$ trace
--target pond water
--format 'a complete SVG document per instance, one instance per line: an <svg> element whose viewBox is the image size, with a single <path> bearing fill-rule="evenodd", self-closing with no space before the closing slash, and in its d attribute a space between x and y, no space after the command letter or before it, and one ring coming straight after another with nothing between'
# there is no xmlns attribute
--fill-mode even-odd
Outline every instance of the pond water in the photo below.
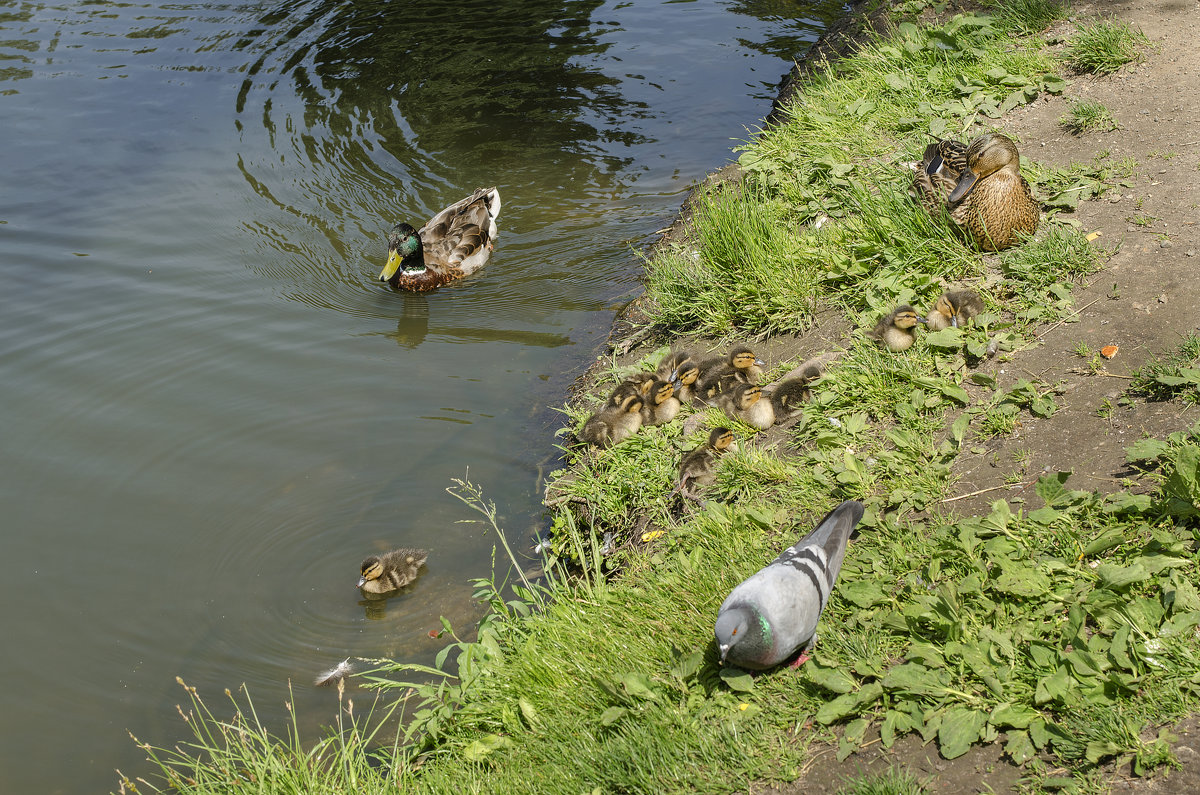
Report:
<svg viewBox="0 0 1200 795"><path fill-rule="evenodd" d="M568 385L596 357L617 307L637 291L637 250L672 219L689 185L733 157L732 146L768 111L778 77L843 7L841 2L446 2L39 2L0 2L0 403L5 417L0 463L0 593L7 608L0 697L0 792L106 791L115 787L114 767L135 775L148 769L125 731L160 746L186 736L173 705L184 700L177 674L220 709L223 688L247 684L266 723L281 725L290 680L301 724L313 735L333 716L335 693L310 686L314 673L352 655L428 662L443 642L427 638L443 614L463 628L475 617L469 579L490 574L494 535L444 489L466 473L495 502L513 545L528 551L541 523L540 480L556 459L554 432ZM397 294L376 281L392 223L423 220L476 187L495 184L503 196L498 245L486 269L463 284L424 295ZM398 544L431 549L427 571L410 591L381 605L363 603L355 586L362 557Z"/></svg>

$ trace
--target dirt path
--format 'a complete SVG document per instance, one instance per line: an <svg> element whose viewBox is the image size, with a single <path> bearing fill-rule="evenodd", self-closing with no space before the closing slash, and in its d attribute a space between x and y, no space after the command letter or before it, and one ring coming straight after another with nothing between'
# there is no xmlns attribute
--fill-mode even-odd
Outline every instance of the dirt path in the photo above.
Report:
<svg viewBox="0 0 1200 795"><path fill-rule="evenodd" d="M1073 77L1063 96L1047 96L1009 114L997 124L1019 141L1024 155L1051 166L1089 160L1106 150L1113 159L1132 157L1137 161L1137 173L1118 198L1084 202L1072 216L1086 232L1100 232L1095 244L1116 252L1076 295L1079 321L1045 329L1042 346L988 367L1004 388L1023 377L1059 386L1057 413L1045 420L1024 416L1015 433L963 452L955 464L958 481L949 509L964 515L986 513L993 500L1009 499L1016 508L1026 496L1037 507L1032 489L1011 482L1029 483L1045 472L1072 471L1071 487L1115 491L1126 474L1124 447L1145 436L1161 437L1200 421L1200 410L1175 403L1117 402L1129 385L1128 375L1154 357L1176 348L1182 336L1200 327L1200 51L1194 45L1200 25L1200 4L1195 0L1163 0L1156 2L1079 3L1073 7L1072 19L1049 32L1051 42L1072 35L1078 21L1107 17L1139 27L1152 40L1144 61L1107 78ZM877 742L839 765L831 749L814 751L813 761L799 780L783 788L752 788L753 793L833 793L861 772L908 767L932 793L1015 792L1024 773L1003 759L1000 745L981 747L953 761L941 760L934 745L922 746L919 737L909 736L885 752ZM1193 717L1176 728L1181 769L1148 780L1132 779L1126 765L1102 772L1112 792L1159 793L1200 793L1200 720ZM1121 127L1117 131L1070 135L1059 122L1073 99L1095 100L1108 107ZM1096 370L1076 352L1082 344L1097 352L1104 346L1119 345L1118 354Z"/></svg>

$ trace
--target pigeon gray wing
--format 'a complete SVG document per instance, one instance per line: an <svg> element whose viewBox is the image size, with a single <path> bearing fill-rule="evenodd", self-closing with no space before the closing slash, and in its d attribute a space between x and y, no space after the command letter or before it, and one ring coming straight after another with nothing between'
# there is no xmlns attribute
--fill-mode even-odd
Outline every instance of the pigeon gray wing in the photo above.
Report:
<svg viewBox="0 0 1200 795"><path fill-rule="evenodd" d="M812 638L839 572L851 532L863 515L863 505L855 501L846 501L833 510L814 530L780 555L777 559L736 587L722 605L722 610L737 604L751 604L767 626L770 643L762 659L754 660L765 668L782 662Z"/></svg>

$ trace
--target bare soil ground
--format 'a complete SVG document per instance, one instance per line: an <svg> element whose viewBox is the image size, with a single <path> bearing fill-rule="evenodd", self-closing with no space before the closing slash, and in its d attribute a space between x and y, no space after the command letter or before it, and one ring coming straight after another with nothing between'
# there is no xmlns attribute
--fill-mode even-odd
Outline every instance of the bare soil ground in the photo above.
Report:
<svg viewBox="0 0 1200 795"><path fill-rule="evenodd" d="M1025 156L1051 166L1089 161L1106 150L1112 159L1131 157L1139 164L1131 186L1103 200L1084 202L1072 216L1085 231L1099 233L1094 243L1111 254L1102 270L1076 290L1077 321L1043 328L1041 346L983 366L1004 389L1023 377L1056 387L1057 412L1045 420L1025 415L1012 436L967 444L955 465L957 484L945 507L961 515L985 514L996 499L1008 499L1014 508L1040 505L1030 485L1045 472L1072 471L1071 487L1111 492L1129 484L1124 448L1142 437L1163 437L1200 421L1200 410L1175 402L1120 401L1135 371L1154 357L1174 350L1185 333L1200 328L1200 228L1200 50L1194 46L1200 27L1200 0L1152 0L1148 2L1076 2L1068 19L1045 34L1050 42L1067 40L1080 22L1101 18L1128 22L1151 39L1143 61L1107 77L1071 76L1063 96L1044 96L995 123L1016 139ZM952 761L942 759L934 745L925 746L912 734L885 751L877 740L839 764L833 747L813 746L813 758L798 780L784 787L751 786L750 792L778 795L838 792L852 777L893 767L908 769L933 793L1018 792L1026 773L1003 758L1001 744L979 747ZM1200 715L1174 726L1180 768L1146 779L1132 777L1128 764L1111 766L1102 773L1112 793L1200 793ZM768 339L755 350L770 362L801 360L840 348L848 330L843 319L822 317L810 333ZM631 363L664 340L633 333L645 319L636 299L615 325L610 341L620 360ZM1116 131L1071 135L1060 122L1073 100L1095 100L1109 108L1120 126ZM843 51L853 36L853 24L828 35L816 50L826 58ZM1108 345L1120 346L1116 355L1098 368L1076 353L1082 344L1096 352ZM780 443L786 438L786 426L761 435L759 444ZM736 167L727 167L710 179L736 179ZM685 227L687 206L666 240ZM594 377L584 376L575 388L590 392ZM782 96L796 89L785 84Z"/></svg>

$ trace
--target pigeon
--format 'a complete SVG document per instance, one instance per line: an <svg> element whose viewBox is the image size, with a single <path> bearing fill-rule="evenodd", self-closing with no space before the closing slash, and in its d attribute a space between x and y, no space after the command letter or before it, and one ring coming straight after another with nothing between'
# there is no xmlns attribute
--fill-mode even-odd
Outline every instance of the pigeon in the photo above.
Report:
<svg viewBox="0 0 1200 795"><path fill-rule="evenodd" d="M803 647L803 651L794 665L802 664L815 640L818 620L825 607L841 566L849 536L863 515L864 506L858 501L845 501L837 507L811 532L768 565L737 585L721 605L714 628L721 664L732 664L746 669L765 670L787 660Z"/></svg>

